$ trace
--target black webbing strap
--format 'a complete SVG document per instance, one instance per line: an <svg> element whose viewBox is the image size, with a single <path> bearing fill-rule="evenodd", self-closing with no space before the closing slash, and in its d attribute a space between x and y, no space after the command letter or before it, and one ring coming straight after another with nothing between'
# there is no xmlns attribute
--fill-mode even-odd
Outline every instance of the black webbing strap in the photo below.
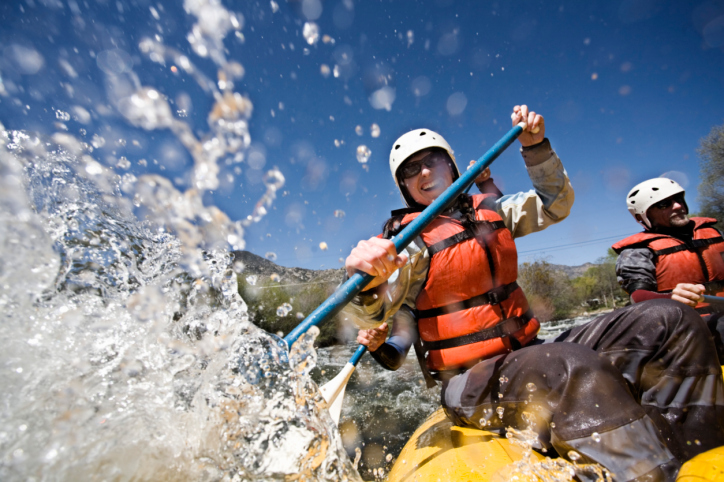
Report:
<svg viewBox="0 0 724 482"><path fill-rule="evenodd" d="M706 247L707 246L724 242L724 237L720 236L715 237L703 239L696 239L692 240L691 244L696 248Z"/></svg>
<svg viewBox="0 0 724 482"><path fill-rule="evenodd" d="M517 281L509 284L497 287L487 292L463 301L453 303L439 307L426 310L417 310L417 319L430 318L447 314L482 305L491 304L499 304L508 298L518 287Z"/></svg>
<svg viewBox="0 0 724 482"><path fill-rule="evenodd" d="M422 345L420 338L418 337L413 346L426 383L427 388L431 388L437 385L435 379L427 366L425 355L426 352Z"/></svg>
<svg viewBox="0 0 724 482"><path fill-rule="evenodd" d="M712 238L700 239L696 239L691 241L686 244L683 244L660 250L654 251L655 255L659 256L666 255L681 251L693 249L697 249L705 247L710 245L724 242L724 238L720 236Z"/></svg>
<svg viewBox="0 0 724 482"><path fill-rule="evenodd" d="M492 222L486 221L477 221L471 226L466 227L465 230L432 245L428 247L429 257L445 249L468 239L476 238L485 234L488 234L499 229L505 228L505 225L503 221L496 221Z"/></svg>
<svg viewBox="0 0 724 482"><path fill-rule="evenodd" d="M493 327L474 333L444 340L425 342L423 345L425 350L437 350L457 347L491 339L503 337L507 337L518 331L526 325L532 317L529 311L520 317L513 317L502 321Z"/></svg>

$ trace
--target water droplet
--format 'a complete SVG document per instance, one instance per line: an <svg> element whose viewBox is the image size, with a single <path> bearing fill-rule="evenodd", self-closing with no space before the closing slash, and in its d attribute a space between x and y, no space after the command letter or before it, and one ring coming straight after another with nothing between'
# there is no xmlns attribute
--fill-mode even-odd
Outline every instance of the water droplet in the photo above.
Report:
<svg viewBox="0 0 724 482"><path fill-rule="evenodd" d="M358 136L362 136L363 134L363 129L361 125L357 125L355 128L355 132Z"/></svg>
<svg viewBox="0 0 724 482"><path fill-rule="evenodd" d="M173 116L169 105L165 98L156 90L152 88L142 88L130 96L122 99L119 103L119 110L130 123L136 126L149 130L168 127L173 124Z"/></svg>
<svg viewBox="0 0 724 482"><path fill-rule="evenodd" d="M304 319L305 315L301 312L297 312L296 315L295 315L298 320L300 320Z"/></svg>
<svg viewBox="0 0 724 482"><path fill-rule="evenodd" d="M573 462L574 462L578 461L581 457L580 454L575 451L572 450L567 453L568 458Z"/></svg>
<svg viewBox="0 0 724 482"><path fill-rule="evenodd" d="M319 39L319 28L315 22L305 22L303 29L303 35L309 45L315 45Z"/></svg>
<svg viewBox="0 0 724 482"><path fill-rule="evenodd" d="M273 0L271 0L270 2L271 10L272 8L272 13L276 13L279 9L279 6L277 2Z"/></svg>
<svg viewBox="0 0 724 482"><path fill-rule="evenodd" d="M319 244L319 248L324 251L326 251L328 248L328 246L326 242L320 242Z"/></svg>
<svg viewBox="0 0 724 482"><path fill-rule="evenodd" d="M387 454L387 457L386 455L385 459L387 462L391 462L392 458L393 458L392 454Z"/></svg>
<svg viewBox="0 0 724 482"><path fill-rule="evenodd" d="M380 135L380 127L375 123L374 122L371 126L370 131L371 137L376 138L378 138Z"/></svg>
<svg viewBox="0 0 724 482"><path fill-rule="evenodd" d="M499 381L502 385L502 383L506 383L508 382L508 378L504 375L499 378Z"/></svg>
<svg viewBox="0 0 724 482"><path fill-rule="evenodd" d="M62 121L70 121L71 118L70 114L61 110L57 110L56 113L56 118Z"/></svg>
<svg viewBox="0 0 724 482"><path fill-rule="evenodd" d="M285 180L284 176L278 169L274 168L266 173L263 180L267 188L275 192L283 187Z"/></svg>
<svg viewBox="0 0 724 482"><path fill-rule="evenodd" d="M356 155L358 162L362 164L366 164L371 156L371 152L369 148L368 147L364 145L359 145L361 146L358 146Z"/></svg>
<svg viewBox="0 0 724 482"><path fill-rule="evenodd" d="M499 418L502 420L504 412L504 408L502 407L497 407L496 409L496 413L497 413Z"/></svg>
<svg viewBox="0 0 724 482"><path fill-rule="evenodd" d="M96 134L95 133L91 141L92 146L97 149L102 147L105 145L105 141L106 142L104 138Z"/></svg>
<svg viewBox="0 0 724 482"><path fill-rule="evenodd" d="M121 156L115 166L121 169L126 169L130 168L131 164L129 160L124 156Z"/></svg>
<svg viewBox="0 0 724 482"><path fill-rule="evenodd" d="M269 252L265 253L265 258L270 259L268 260L274 261L278 258L277 257L276 253L272 252Z"/></svg>
<svg viewBox="0 0 724 482"><path fill-rule="evenodd" d="M327 78L331 74L331 70L329 66L326 64L322 64L320 67L320 72L323 77Z"/></svg>
<svg viewBox="0 0 724 482"><path fill-rule="evenodd" d="M291 304L287 303L283 303L282 305L277 308L276 312L278 317L284 317L288 315L292 310L293 308Z"/></svg>
<svg viewBox="0 0 724 482"><path fill-rule="evenodd" d="M406 34L407 36L407 46L409 47L413 44L414 40L414 33L412 30L408 30Z"/></svg>
<svg viewBox="0 0 724 482"><path fill-rule="evenodd" d="M388 86L384 86L371 94L368 99L372 107L379 110L384 109L391 112L391 107L394 102L396 98L396 89L392 87Z"/></svg>
<svg viewBox="0 0 724 482"><path fill-rule="evenodd" d="M526 385L526 389L531 393L536 391L537 390L537 386L533 383L531 382Z"/></svg>
<svg viewBox="0 0 724 482"><path fill-rule="evenodd" d="M339 218L344 218L346 214L345 211L341 210L335 210L334 213L334 217Z"/></svg>
<svg viewBox="0 0 724 482"><path fill-rule="evenodd" d="M535 415L532 413L527 411L523 411L525 412L522 412L521 416L524 422L530 427L534 425L535 419Z"/></svg>
<svg viewBox="0 0 724 482"><path fill-rule="evenodd" d="M700 444L701 446L701 442L697 439L695 439L694 443L699 446Z"/></svg>
<svg viewBox="0 0 724 482"><path fill-rule="evenodd" d="M258 280L257 275L250 275L246 277L246 282L251 285L253 286L256 285L257 281Z"/></svg>
<svg viewBox="0 0 724 482"><path fill-rule="evenodd" d="M601 435L596 432L594 432L591 436L591 438L595 441L593 442L599 443L601 440Z"/></svg>
<svg viewBox="0 0 724 482"><path fill-rule="evenodd" d="M270 276L271 281L276 282L280 282L281 279L279 274L275 273L272 273Z"/></svg>
<svg viewBox="0 0 724 482"><path fill-rule="evenodd" d="M550 428L555 428L555 426L556 426L554 422L552 422L548 425L550 425Z"/></svg>

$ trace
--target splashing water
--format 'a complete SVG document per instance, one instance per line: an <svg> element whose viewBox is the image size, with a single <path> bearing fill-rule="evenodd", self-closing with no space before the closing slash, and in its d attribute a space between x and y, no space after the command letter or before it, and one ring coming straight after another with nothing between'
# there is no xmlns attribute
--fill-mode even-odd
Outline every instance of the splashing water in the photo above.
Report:
<svg viewBox="0 0 724 482"><path fill-rule="evenodd" d="M289 303L285 302L277 308L276 312L278 317L284 317L288 315L293 309L292 305Z"/></svg>
<svg viewBox="0 0 724 482"><path fill-rule="evenodd" d="M319 30L318 25L314 22L305 22L303 29L303 35L309 45L313 45L317 43L319 39Z"/></svg>
<svg viewBox="0 0 724 482"><path fill-rule="evenodd" d="M2 242L7 249L2 252L4 336L0 341L8 369L2 372L3 394L2 442L5 452L14 454L0 463L2 479L24 478L30 474L61 479L113 478L123 474L126 478L184 480L240 476L246 480L301 472L318 479L356 478L335 431L320 408L316 387L307 376L316 356L308 341L293 350L291 366L283 342L248 323L245 304L238 294L231 256L223 250L206 251L192 263L181 239L133 217L133 205L120 196L121 177L109 171L88 173L88 161L71 155L50 143L23 133L3 131L5 141L0 154L2 177ZM190 225L186 238L198 240L200 228ZM201 277L192 277L188 271L200 271Z"/></svg>
<svg viewBox="0 0 724 482"><path fill-rule="evenodd" d="M523 412L522 418L529 426L523 430L518 430L511 427L506 427L506 438L513 444L523 448L524 452L521 460L512 463L496 472L491 478L491 482L507 482L513 480L551 482L571 482L576 476L583 480L593 480L597 482L612 482L614 475L598 464L579 464L580 456L577 452L569 451L568 456L572 463L560 457L553 459L547 457L542 460L537 460L533 454L533 448L538 442L538 435L534 428L536 424L536 415L532 412Z"/></svg>
<svg viewBox="0 0 724 482"><path fill-rule="evenodd" d="M183 7L196 18L187 39L195 53L214 62L218 68L217 82L207 78L181 53L162 44L160 37L142 39L138 48L151 62L172 64L195 81L213 100L208 116L209 132L202 135L174 116L167 97L156 88L142 84L130 65L106 72L108 101L129 124L148 131L170 130L191 155L194 162L187 191L178 190L172 181L158 174L134 175L126 158L111 163L121 174L93 157L93 150L108 142L97 134L89 145L62 131L49 137L0 128L0 303L3 320L0 424L0 480L42 479L65 480L266 480L290 477L321 480L360 480L342 446L341 439L308 372L317 364L313 341L318 331L312 330L288 351L285 342L251 325L237 287L237 267L228 249L243 249L244 227L263 218L285 179L276 167L263 176L266 191L247 218L233 223L222 211L203 202L204 192L218 187L219 161L233 160L250 145L248 126L252 111L251 101L233 90L235 81L245 74L240 64L225 59L223 40L228 32L242 30L243 16L228 11L215 0L187 0ZM70 114L57 110L58 120L69 121ZM113 142L125 146L125 139L114 138Z"/></svg>
<svg viewBox="0 0 724 482"><path fill-rule="evenodd" d="M371 156L371 152L369 148L365 145L359 145L356 151L356 155L358 162L362 164L366 164Z"/></svg>

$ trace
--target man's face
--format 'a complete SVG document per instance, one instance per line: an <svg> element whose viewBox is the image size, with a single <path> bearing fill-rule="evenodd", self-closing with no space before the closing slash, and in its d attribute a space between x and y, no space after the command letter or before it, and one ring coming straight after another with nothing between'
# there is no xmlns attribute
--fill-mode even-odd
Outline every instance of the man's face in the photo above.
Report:
<svg viewBox="0 0 724 482"><path fill-rule="evenodd" d="M445 155L438 152L431 152L428 150L415 153L406 160L401 169L408 165L419 163L420 171L416 174L403 179L404 184L412 198L418 203L426 206L430 204L452 184L452 172Z"/></svg>
<svg viewBox="0 0 724 482"><path fill-rule="evenodd" d="M689 221L687 216L688 212L684 198L684 193L680 193L654 204L647 212L647 216L653 227L674 228L685 226Z"/></svg>

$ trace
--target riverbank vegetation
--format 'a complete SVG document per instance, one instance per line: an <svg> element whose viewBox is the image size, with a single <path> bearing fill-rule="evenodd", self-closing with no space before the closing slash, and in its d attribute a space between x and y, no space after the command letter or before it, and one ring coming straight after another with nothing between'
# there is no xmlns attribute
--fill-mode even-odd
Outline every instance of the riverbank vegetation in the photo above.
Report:
<svg viewBox="0 0 724 482"><path fill-rule="evenodd" d="M708 136L701 139L698 151L700 159L700 177L702 181L698 188L700 210L699 215L718 219L717 227L724 230L724 124L713 128Z"/></svg>
<svg viewBox="0 0 724 482"><path fill-rule="evenodd" d="M587 269L583 275L571 279L561 270L543 260L523 264L519 266L518 282L524 290L538 321L544 322L574 317L605 308L613 309L625 305L628 301L628 296L619 286L615 273L616 253L609 249L606 256L598 259L596 263Z"/></svg>
<svg viewBox="0 0 724 482"><path fill-rule="evenodd" d="M538 319L543 322L568 318L607 308L611 309L624 305L628 300L628 295L621 290L616 280L615 269L616 254L610 249L608 255L601 258L580 276L571 279L558 267L543 260L520 264L518 282L523 288ZM251 321L266 331L284 336L333 293L337 284L330 282L295 283L290 285L281 284L266 277L250 283L246 276L238 276L240 294L247 304ZM334 320L321 326L317 346L328 346L354 339L357 330L342 321L342 315L337 315Z"/></svg>

